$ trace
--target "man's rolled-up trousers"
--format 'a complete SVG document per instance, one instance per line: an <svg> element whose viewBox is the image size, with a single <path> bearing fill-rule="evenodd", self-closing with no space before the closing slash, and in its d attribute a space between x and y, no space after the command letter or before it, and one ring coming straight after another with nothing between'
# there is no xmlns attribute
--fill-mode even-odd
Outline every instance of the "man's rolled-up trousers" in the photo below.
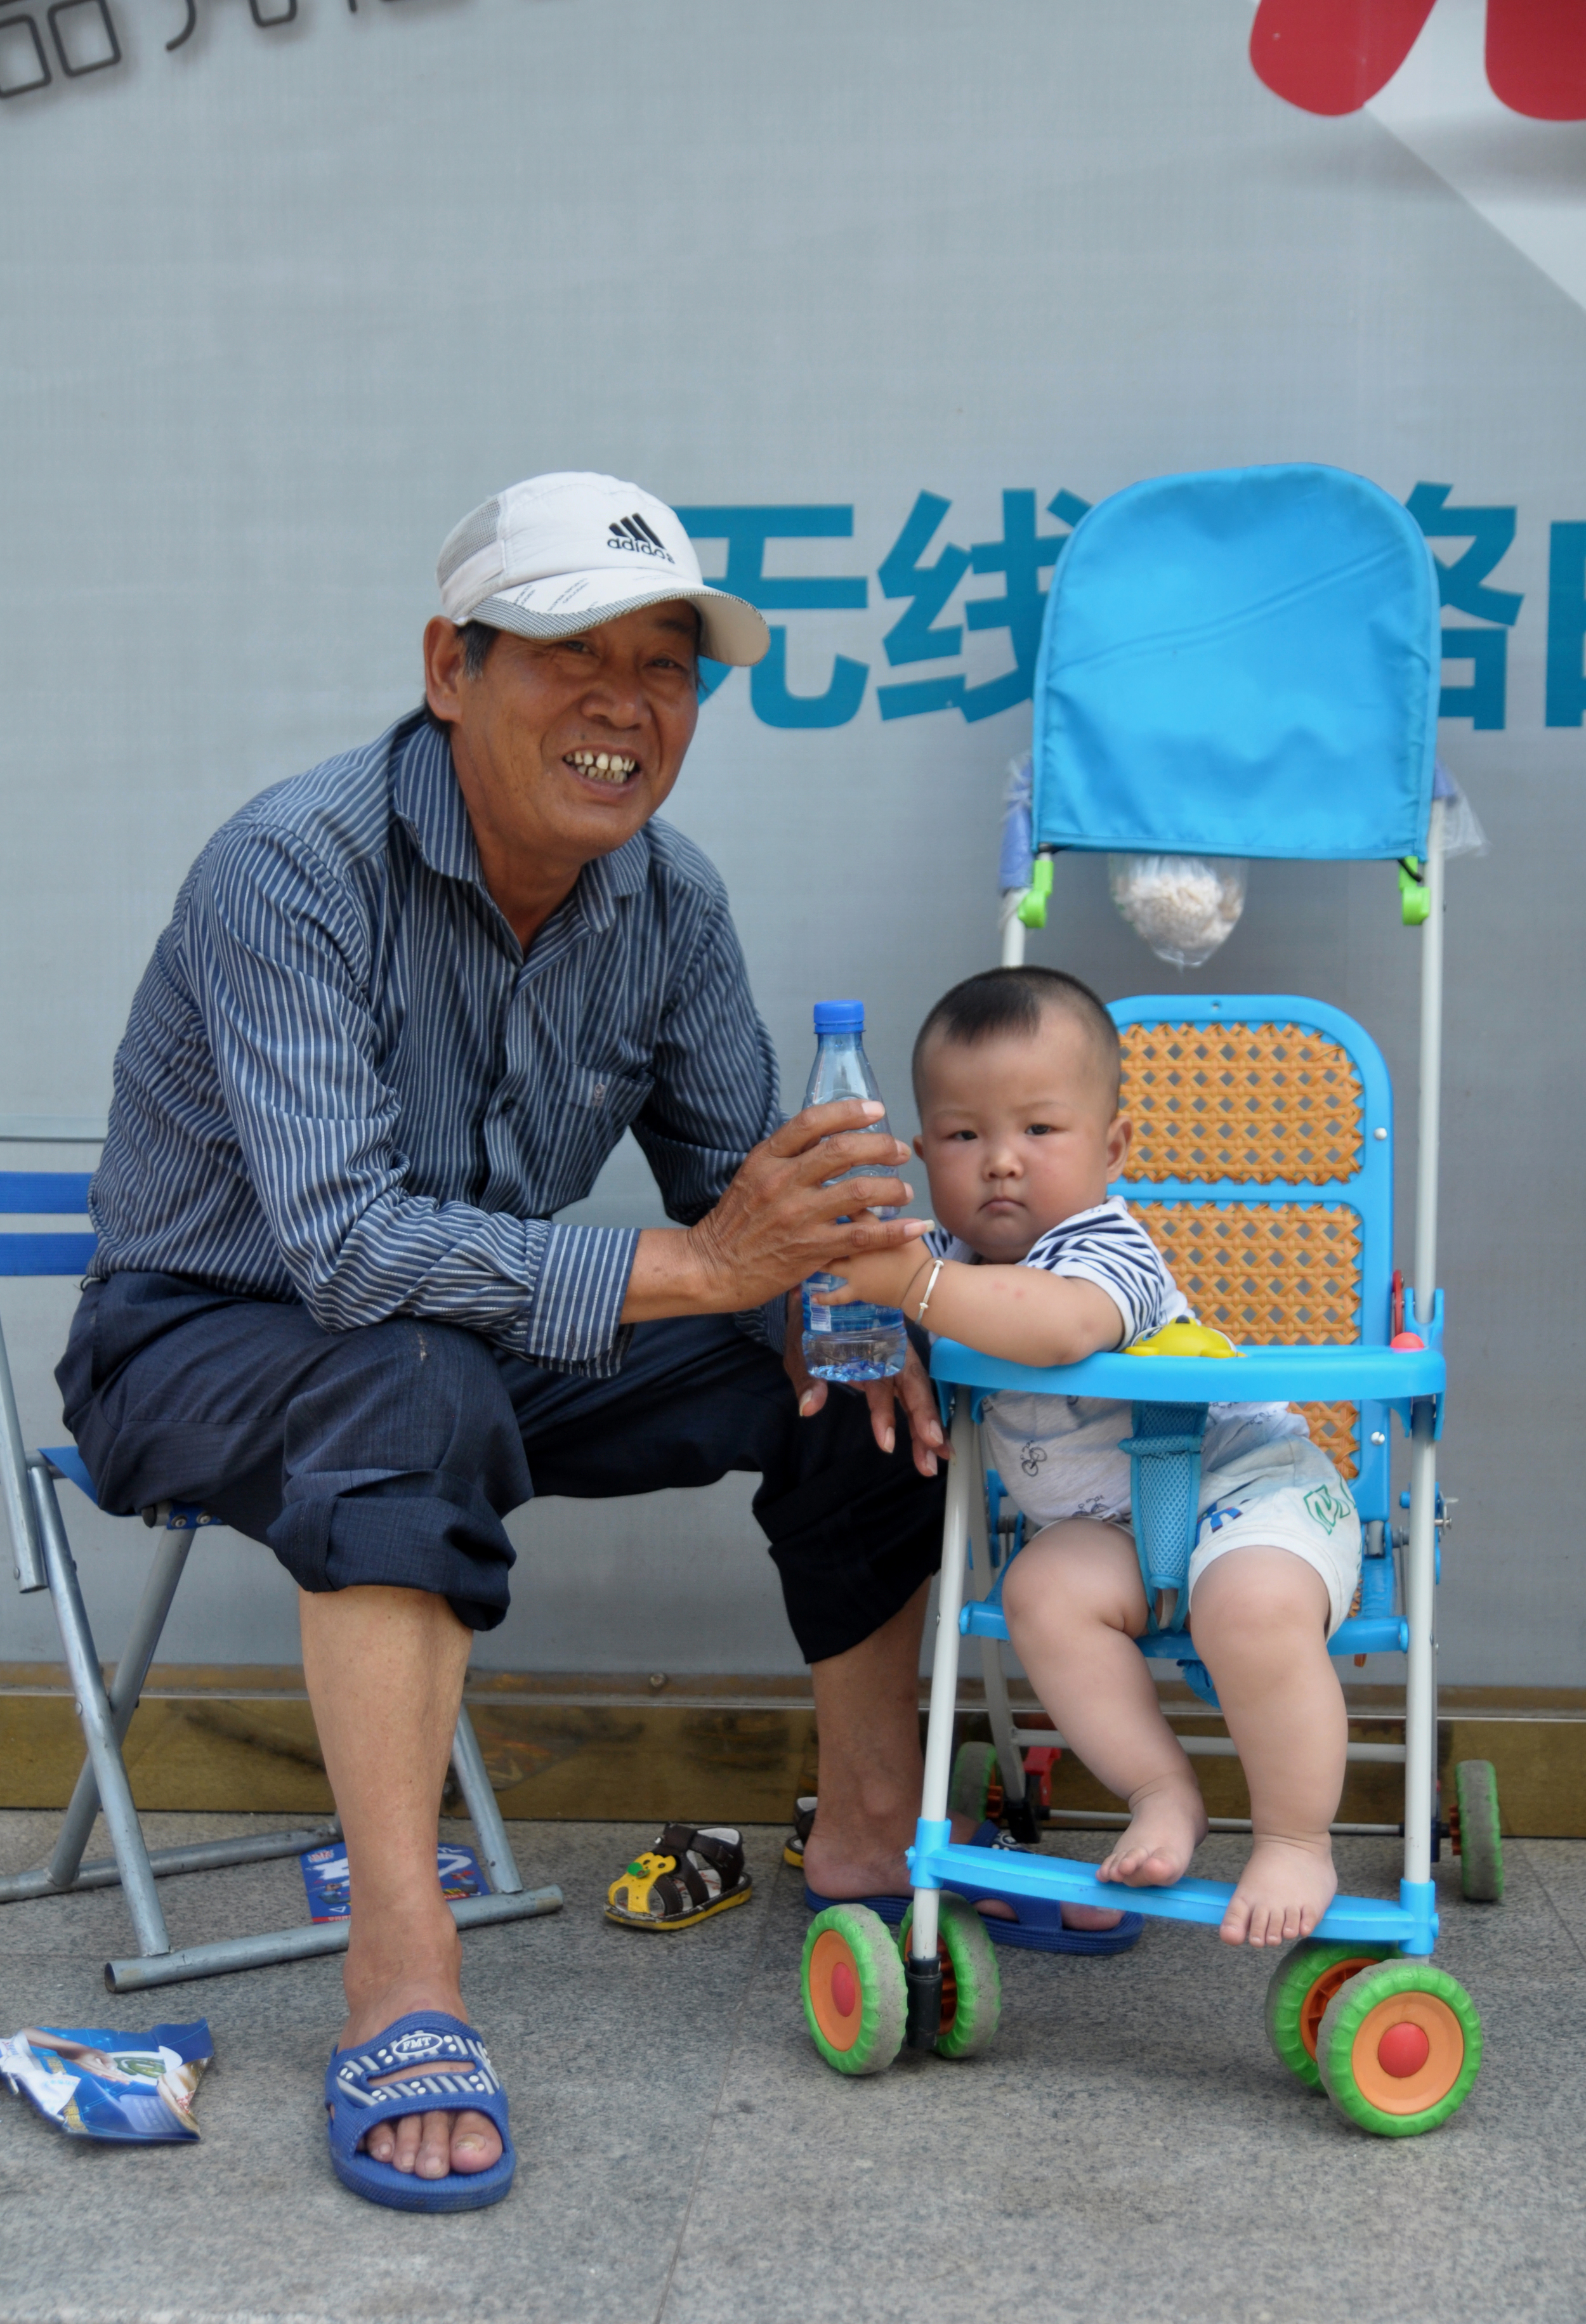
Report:
<svg viewBox="0 0 1586 2324"><path fill-rule="evenodd" d="M385 1583L442 1594L466 1626L489 1630L505 1616L513 1553L503 1519L537 1494L595 1499L710 1483L732 1470L761 1474L753 1508L779 1571L789 1621L806 1660L821 1661L857 1645L899 1610L938 1564L944 1488L915 1471L901 1411L895 1453L880 1452L863 1399L834 1388L821 1415L802 1420L780 1359L720 1316L639 1323L617 1373L600 1380L544 1370L456 1326L403 1317L336 1334L320 1329L302 1305L238 1297L175 1276L123 1273L86 1287L58 1373L66 1417L106 1509L127 1515L165 1499L200 1502L219 1520L268 1546L306 1591Z"/></svg>

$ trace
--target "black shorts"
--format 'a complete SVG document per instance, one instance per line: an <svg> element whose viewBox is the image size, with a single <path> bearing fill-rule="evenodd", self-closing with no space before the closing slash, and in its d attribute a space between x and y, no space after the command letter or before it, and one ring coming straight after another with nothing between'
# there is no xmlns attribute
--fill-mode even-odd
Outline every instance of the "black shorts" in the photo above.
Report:
<svg viewBox="0 0 1586 2324"><path fill-rule="evenodd" d="M444 1594L465 1624L489 1630L504 1617L513 1553L502 1520L535 1494L599 1499L712 1482L731 1470L761 1475L753 1507L780 1573L788 1618L806 1660L821 1661L858 1644L898 1611L939 1563L944 1487L915 1471L901 1412L897 1452L887 1457L875 1446L863 1399L835 1388L816 1417L802 1421L779 1359L721 1316L640 1323L616 1375L597 1381L540 1369L458 1327L401 1318L337 1334L322 1332L302 1305L235 1297L182 1277L122 1273L85 1290L58 1373L66 1416L106 1509L128 1515L161 1499L191 1500L272 1549L302 1588L316 1591L377 1582Z"/></svg>

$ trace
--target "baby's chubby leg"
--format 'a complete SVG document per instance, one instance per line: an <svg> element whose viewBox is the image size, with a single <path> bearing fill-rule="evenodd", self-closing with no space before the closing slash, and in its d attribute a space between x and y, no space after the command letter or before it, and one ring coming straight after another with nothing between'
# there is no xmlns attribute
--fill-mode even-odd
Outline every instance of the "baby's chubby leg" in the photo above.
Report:
<svg viewBox="0 0 1586 2324"><path fill-rule="evenodd" d="M1132 1821L1099 1869L1099 1877L1136 1886L1169 1884L1182 1877L1206 1828L1205 1812L1190 1763L1162 1714L1147 1664L1134 1641L1146 1629L1147 1608L1135 1548L1130 1536L1097 1520L1074 1518L1045 1529L1018 1557L1009 1573L1003 1598L1011 1642L1044 1706L1057 1721L1067 1743L1099 1780L1130 1804Z"/></svg>
<svg viewBox="0 0 1586 2324"><path fill-rule="evenodd" d="M1341 1686L1325 1646L1330 1607L1327 1584L1316 1570L1289 1550L1253 1546L1232 1549L1206 1567L1195 1585L1191 1611L1191 1634L1213 1680L1250 1792L1254 1847L1220 1929L1226 1942L1273 1946L1309 1935L1323 1916L1337 1888L1328 1831L1342 1792L1346 1762L1347 1717Z"/></svg>

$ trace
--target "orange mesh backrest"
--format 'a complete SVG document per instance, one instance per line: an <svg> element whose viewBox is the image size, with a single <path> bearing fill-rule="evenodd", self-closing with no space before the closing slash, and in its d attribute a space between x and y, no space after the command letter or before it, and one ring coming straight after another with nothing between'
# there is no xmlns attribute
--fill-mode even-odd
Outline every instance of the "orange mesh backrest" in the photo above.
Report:
<svg viewBox="0 0 1586 2324"><path fill-rule="evenodd" d="M1362 1078L1344 1047L1318 1031L1291 1024L1232 1022L1227 1024L1137 1023L1120 1028L1124 1073L1121 1105L1135 1127L1124 1176L1130 1181L1159 1179L1322 1182L1347 1180L1360 1168L1364 1133Z"/></svg>
<svg viewBox="0 0 1586 2324"><path fill-rule="evenodd" d="M1200 1320L1222 1329L1240 1344L1307 1342L1352 1344L1360 1334L1361 1234L1358 1213L1342 1205L1165 1203L1134 1199L1130 1209L1147 1230ZM1313 1437L1347 1479L1358 1474L1358 1407L1352 1403L1302 1406Z"/></svg>
<svg viewBox="0 0 1586 2324"><path fill-rule="evenodd" d="M1136 1198L1129 1207L1151 1236L1198 1317L1241 1343L1354 1343L1360 1337L1361 1236L1359 1215L1343 1205L1153 1201Z"/></svg>

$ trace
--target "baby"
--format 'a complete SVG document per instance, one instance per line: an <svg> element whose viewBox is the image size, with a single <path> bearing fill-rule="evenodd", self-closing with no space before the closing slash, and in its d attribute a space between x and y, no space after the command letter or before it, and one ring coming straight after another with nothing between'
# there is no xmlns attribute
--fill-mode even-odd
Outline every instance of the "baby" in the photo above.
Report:
<svg viewBox="0 0 1586 2324"><path fill-rule="evenodd" d="M1120 1046L1111 1016L1086 985L1056 972L1030 967L990 971L955 986L929 1014L913 1053L916 1093L936 1226L924 1242L841 1262L850 1297L898 1305L934 1332L1012 1362L1049 1367L1129 1346L1189 1312L1154 1244L1107 1185L1122 1171L1131 1125L1120 1112ZM1346 1766L1347 1714L1325 1642L1349 1611L1360 1574L1360 1526L1350 1491L1285 1405L1213 1404L1204 1437L1196 1542L1188 1569L1189 1626L1249 1779L1255 1843L1221 1926L1227 1942L1275 1946L1310 1933L1336 1890L1329 1834ZM1170 1884L1185 1874L1207 1823L1192 1766L1162 1713L1139 1639L1148 1614L1130 1526L1130 1406L1126 1401L1003 1391L986 1408L989 1456L1034 1534L1009 1572L1003 1598L1011 1642L1040 1699L1081 1760L1130 1807L1131 1822L1100 1868L1100 1877L1133 1886Z"/></svg>

